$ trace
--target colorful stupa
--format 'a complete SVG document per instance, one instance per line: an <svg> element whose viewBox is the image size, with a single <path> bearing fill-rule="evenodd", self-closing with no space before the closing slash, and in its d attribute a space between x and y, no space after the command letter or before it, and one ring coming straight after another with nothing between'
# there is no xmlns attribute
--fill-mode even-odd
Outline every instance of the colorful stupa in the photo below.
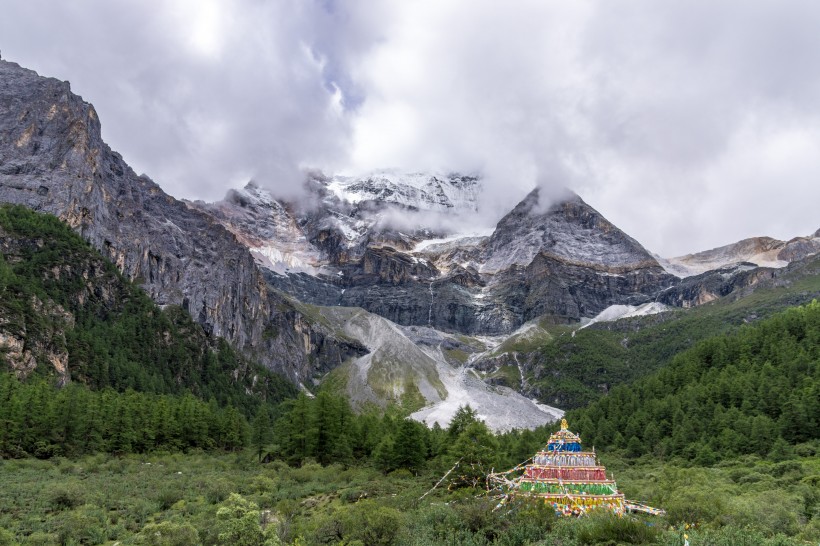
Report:
<svg viewBox="0 0 820 546"><path fill-rule="evenodd" d="M601 466L594 451L584 451L580 437L569 430L566 419L561 420L561 429L550 436L546 449L540 451L529 460L506 472L491 474L487 480L506 490L508 497L536 498L553 506L558 513L564 515L582 515L593 509L605 509L621 516L626 511L639 511L654 514L662 514L662 510L652 509L641 504L628 502L618 490L615 481L607 478L605 467Z"/></svg>

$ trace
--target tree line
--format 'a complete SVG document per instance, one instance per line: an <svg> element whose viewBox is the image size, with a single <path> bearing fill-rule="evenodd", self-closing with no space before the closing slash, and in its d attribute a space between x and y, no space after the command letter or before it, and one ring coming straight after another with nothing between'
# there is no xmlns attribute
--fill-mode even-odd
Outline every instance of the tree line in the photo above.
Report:
<svg viewBox="0 0 820 546"><path fill-rule="evenodd" d="M269 438L253 438L254 448L296 466L312 460L322 464L371 464L386 472L403 469L416 473L430 468L443 471L460 462L455 477L466 485L483 484L487 473L493 468L497 469L511 467L529 458L546 443L550 427L546 426L533 430L515 430L494 434L469 405L459 408L445 429L437 423L430 427L408 418L394 409L383 410L375 407L354 414L345 398L321 391L314 399L303 394L283 404L283 415L275 422Z"/></svg>
<svg viewBox="0 0 820 546"><path fill-rule="evenodd" d="M206 402L188 393L183 395L161 395L130 390L120 393L112 389L95 390L73 383L59 389L46 380L19 381L13 374L0 373L0 457L9 458L31 456L42 458L57 456L73 457L100 452L122 454L160 451L231 450L252 447L261 459L276 458L297 466L313 461L326 465L336 462L346 466L372 465L386 472L402 469L415 473L428 469L443 469L461 461L456 477L466 485L479 485L490 469L514 465L528 458L543 445L548 433L547 428L493 434L468 405L460 408L446 429L437 424L430 428L401 414L395 409L370 408L360 413L354 412L344 397L323 392L312 398L304 394L285 402L276 410L261 404L250 421L236 407L219 405L214 398Z"/></svg>
<svg viewBox="0 0 820 546"><path fill-rule="evenodd" d="M96 391L75 383L59 389L45 380L20 382L12 374L0 373L0 458L32 456L48 459L53 456L76 456L101 452L120 454L162 450L182 451L194 448L232 450L244 447L248 441L249 425L240 411L232 406L220 407L214 398L207 402L190 395L162 395L130 391L120 393L109 388Z"/></svg>

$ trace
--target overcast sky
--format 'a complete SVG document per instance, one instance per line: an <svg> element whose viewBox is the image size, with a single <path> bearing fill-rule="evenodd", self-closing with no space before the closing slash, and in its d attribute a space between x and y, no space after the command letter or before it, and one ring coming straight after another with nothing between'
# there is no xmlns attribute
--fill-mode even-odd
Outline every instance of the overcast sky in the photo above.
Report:
<svg viewBox="0 0 820 546"><path fill-rule="evenodd" d="M394 1L274 0L4 0L0 22L0 50L4 59L71 82L73 90L95 105L101 117L104 139L138 171L148 174L173 196L215 200L252 178L285 194L297 187L304 166L351 174L383 167L484 172L493 208L485 217L496 219L537 184L547 188L569 187L650 250L668 257L706 249L758 234L784 238L812 233L820 227L820 7L816 0L771 2L674 0L598 1L398 0Z"/></svg>

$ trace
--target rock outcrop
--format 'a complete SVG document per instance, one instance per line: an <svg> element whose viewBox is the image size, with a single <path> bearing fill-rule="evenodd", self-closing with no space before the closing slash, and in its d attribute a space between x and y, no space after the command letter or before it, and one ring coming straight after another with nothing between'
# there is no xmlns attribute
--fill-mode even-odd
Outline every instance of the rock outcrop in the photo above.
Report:
<svg viewBox="0 0 820 546"><path fill-rule="evenodd" d="M820 253L820 229L811 236L797 237L784 241L768 237L753 237L713 249L666 260L662 260L662 264L669 272L681 277L688 277L744 263L750 263L760 267L782 268L792 262Z"/></svg>
<svg viewBox="0 0 820 546"><path fill-rule="evenodd" d="M783 267L759 267L755 264L747 262L724 267L684 279L674 286L661 292L657 297L658 302L677 307L693 307L724 298L739 298L745 296L758 289L789 285L792 281L792 277L803 278L820 274L820 254L812 253L794 261ZM794 304L800 304L799 300Z"/></svg>

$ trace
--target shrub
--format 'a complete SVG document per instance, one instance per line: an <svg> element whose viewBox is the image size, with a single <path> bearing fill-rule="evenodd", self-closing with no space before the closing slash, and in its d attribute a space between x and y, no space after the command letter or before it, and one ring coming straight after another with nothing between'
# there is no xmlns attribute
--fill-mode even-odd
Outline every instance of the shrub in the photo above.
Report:
<svg viewBox="0 0 820 546"><path fill-rule="evenodd" d="M89 505L84 505L74 510L64 511L54 518L52 525L53 530L58 536L59 542L63 544L71 542L90 544L100 544L106 542L108 535L106 528L107 524L105 514L100 508Z"/></svg>
<svg viewBox="0 0 820 546"><path fill-rule="evenodd" d="M260 513L257 505L247 500L238 494L234 493L219 507L216 516L218 523L218 538L219 544L238 546L256 546L263 543L265 537L260 525Z"/></svg>
<svg viewBox="0 0 820 546"><path fill-rule="evenodd" d="M157 494L156 500L159 505L161 510L167 510L184 497L181 489L177 487L165 487Z"/></svg>
<svg viewBox="0 0 820 546"><path fill-rule="evenodd" d="M364 500L342 510L341 520L344 537L353 540L361 540L364 544L376 546L392 544L398 534L402 524L401 514L395 509L384 506L379 506L375 501Z"/></svg>
<svg viewBox="0 0 820 546"><path fill-rule="evenodd" d="M441 543L451 543L455 534L464 527L458 513L450 506L443 504L433 504L421 510L414 519L417 525L432 542Z"/></svg>
<svg viewBox="0 0 820 546"><path fill-rule="evenodd" d="M770 472L772 476L780 478L788 474L796 479L803 478L803 469L801 463L798 461L785 461L776 464L771 467Z"/></svg>
<svg viewBox="0 0 820 546"><path fill-rule="evenodd" d="M26 546L56 546L60 543L57 535L40 531L37 531L28 536L23 543Z"/></svg>
<svg viewBox="0 0 820 546"><path fill-rule="evenodd" d="M487 499L482 499L478 500L466 500L455 507L462 521L462 524L470 533L482 535L487 541L492 541L506 531L509 526L510 520L508 512L493 511L495 503L491 500Z"/></svg>
<svg viewBox="0 0 820 546"><path fill-rule="evenodd" d="M747 474L743 474L735 481L741 485L757 483L763 481L772 481L771 475L764 474L754 471Z"/></svg>
<svg viewBox="0 0 820 546"><path fill-rule="evenodd" d="M518 504L512 512L512 523L507 531L500 537L498 542L502 544L519 545L534 543L544 538L553 527L557 517L553 508L545 503L525 501Z"/></svg>
<svg viewBox="0 0 820 546"><path fill-rule="evenodd" d="M11 546L16 544L15 537L13 533L2 528L0 528L0 546Z"/></svg>
<svg viewBox="0 0 820 546"><path fill-rule="evenodd" d="M79 483L73 482L67 482L55 485L49 488L46 494L51 509L55 511L59 511L76 508L84 503L84 492Z"/></svg>
<svg viewBox="0 0 820 546"><path fill-rule="evenodd" d="M576 536L582 544L606 544L610 543L617 544L625 543L630 544L650 544L658 538L659 532L656 528L648 526L645 522L626 516L620 517L604 512L598 512L579 520Z"/></svg>
<svg viewBox="0 0 820 546"><path fill-rule="evenodd" d="M178 523L165 521L157 524L149 524L136 536L136 543L157 546L194 546L200 543L199 535L196 529L191 525L187 523Z"/></svg>
<svg viewBox="0 0 820 546"><path fill-rule="evenodd" d="M777 535L768 539L761 533L753 529L730 526L715 530L709 529L690 532L690 543L695 544L707 544L711 546L798 546L800 542L781 535Z"/></svg>
<svg viewBox="0 0 820 546"><path fill-rule="evenodd" d="M212 504L217 504L227 499L231 494L232 484L226 480L221 478L209 482L205 487L205 497L208 502Z"/></svg>
<svg viewBox="0 0 820 546"><path fill-rule="evenodd" d="M351 488L340 491L340 499L346 503L354 503L367 497L367 492L359 489L353 489Z"/></svg>
<svg viewBox="0 0 820 546"><path fill-rule="evenodd" d="M667 501L665 506L669 520L672 524L687 523L710 523L727 513L725 502L720 492L707 490L703 491L695 489L680 489L675 496Z"/></svg>

